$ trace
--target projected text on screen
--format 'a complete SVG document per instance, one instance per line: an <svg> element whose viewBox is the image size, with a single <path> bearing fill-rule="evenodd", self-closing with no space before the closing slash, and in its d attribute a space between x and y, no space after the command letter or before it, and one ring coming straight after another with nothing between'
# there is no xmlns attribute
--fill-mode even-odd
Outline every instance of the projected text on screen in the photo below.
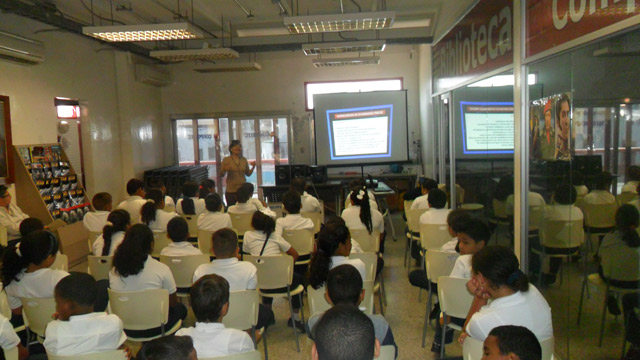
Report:
<svg viewBox="0 0 640 360"><path fill-rule="evenodd" d="M463 146L463 150L464 154L504 154L513 153L514 145L514 126L513 103L509 102L464 102L461 103Z"/></svg>
<svg viewBox="0 0 640 360"><path fill-rule="evenodd" d="M329 132L329 140L331 159L336 160L349 159L382 158L391 156L393 105L386 105L347 109L327 110L327 120Z"/></svg>

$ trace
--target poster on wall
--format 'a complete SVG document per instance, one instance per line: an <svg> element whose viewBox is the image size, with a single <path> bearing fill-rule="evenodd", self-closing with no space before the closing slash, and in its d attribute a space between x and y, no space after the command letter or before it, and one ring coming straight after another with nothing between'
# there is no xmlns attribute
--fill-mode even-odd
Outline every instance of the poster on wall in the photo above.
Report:
<svg viewBox="0 0 640 360"><path fill-rule="evenodd" d="M531 159L552 161L555 160L570 160L575 148L574 132L571 128L571 101L569 92L531 101L530 106L530 126L529 128Z"/></svg>

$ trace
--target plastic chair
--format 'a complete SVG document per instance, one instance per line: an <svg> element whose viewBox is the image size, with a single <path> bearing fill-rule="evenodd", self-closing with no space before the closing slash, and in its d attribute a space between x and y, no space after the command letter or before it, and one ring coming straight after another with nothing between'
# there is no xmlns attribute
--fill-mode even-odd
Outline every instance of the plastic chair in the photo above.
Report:
<svg viewBox="0 0 640 360"><path fill-rule="evenodd" d="M633 192L622 192L616 196L616 201L619 207L620 206L629 203L637 197L638 197L638 194Z"/></svg>
<svg viewBox="0 0 640 360"><path fill-rule="evenodd" d="M470 279L456 278L441 275L438 279L438 295L442 314L444 321L441 344L442 342L440 357L444 358L445 340L445 336L447 328L451 328L455 330L462 331L461 327L455 324L447 322L447 317L450 316L460 318L466 318L468 312L473 300L473 296L469 294L466 288L466 284Z"/></svg>
<svg viewBox="0 0 640 360"><path fill-rule="evenodd" d="M507 236L510 237L510 229L512 218L509 214L507 209L508 207L506 201L501 201L494 198L492 202L494 214L488 221L495 224L496 228L494 233L496 238L496 244L499 239L499 233L498 229L502 228L506 229Z"/></svg>
<svg viewBox="0 0 640 360"><path fill-rule="evenodd" d="M546 220L540 232L540 241L542 250L532 248L532 252L539 254L541 264L545 257L568 258L581 253L579 252L584 240L584 230L582 224L582 219L568 221L560 220ZM546 248L579 248L571 254L546 254ZM542 275L542 265L538 277L538 287L541 287ZM562 282L563 267L561 262L560 273L560 281ZM583 255L583 266L585 259Z"/></svg>
<svg viewBox="0 0 640 360"><path fill-rule="evenodd" d="M154 243L152 252L151 256L157 258L159 257L162 250L163 249L169 245L172 241L168 237L167 232L155 232L154 230L153 234L154 238Z"/></svg>
<svg viewBox="0 0 640 360"><path fill-rule="evenodd" d="M447 242L451 240L452 238L448 231L448 224L419 224L420 234L420 241L421 245L424 250L439 249Z"/></svg>
<svg viewBox="0 0 640 360"><path fill-rule="evenodd" d="M423 323L422 346L424 349L426 342L426 337L427 327L430 321L430 315L432 304L432 297L434 294L431 284L432 282L437 284L440 276L449 276L459 255L456 253L447 252L436 250L430 250L426 252L425 261L425 270L428 281L427 282L429 286L424 324Z"/></svg>
<svg viewBox="0 0 640 360"><path fill-rule="evenodd" d="M283 230L282 237L297 251L300 256L306 255L310 255L312 253L314 244L314 236L313 232L307 229L299 229L295 230ZM310 262L310 258L306 260L296 261L294 265L300 265L307 264Z"/></svg>
<svg viewBox="0 0 640 360"><path fill-rule="evenodd" d="M199 358L199 360L261 360L261 355L259 351L255 350L254 351L239 353L231 355L215 357L216 358Z"/></svg>
<svg viewBox="0 0 640 360"><path fill-rule="evenodd" d="M53 263L50 267L50 269L52 269L68 271L68 259L67 255L61 254L58 253Z"/></svg>
<svg viewBox="0 0 640 360"><path fill-rule="evenodd" d="M361 247L364 252L379 252L380 246L380 233L376 231L372 231L370 234L366 229L349 229L351 236L351 238L356 240Z"/></svg>
<svg viewBox="0 0 640 360"><path fill-rule="evenodd" d="M168 266L172 273L178 289L177 295L180 297L188 297L189 295L188 291L184 292L178 291L182 288L190 288L192 284L193 275L198 266L209 263L209 256L205 255L172 256L160 255L160 262Z"/></svg>
<svg viewBox="0 0 640 360"><path fill-rule="evenodd" d="M48 323L53 320L52 316L56 311L55 298L20 298L22 305L22 312L23 318L27 331L27 339L29 339L29 333L33 332L40 337L44 338L45 334L45 329Z"/></svg>
<svg viewBox="0 0 640 360"><path fill-rule="evenodd" d="M407 210L407 221L408 233L406 234L408 243L405 249L405 265L409 264L407 271L408 274L411 268L410 261L408 263L407 260L410 260L411 253L413 240L420 241L419 235L414 235L419 233L420 227L419 229L420 224L419 220L421 216L427 209L411 209Z"/></svg>
<svg viewBox="0 0 640 360"><path fill-rule="evenodd" d="M323 213L321 212L300 212L301 216L305 218L311 219L314 224L314 233L318 233L320 231L321 225L323 222Z"/></svg>
<svg viewBox="0 0 640 360"><path fill-rule="evenodd" d="M3 350L5 360L18 360L19 358L19 354L18 347L16 346L12 348L7 350Z"/></svg>
<svg viewBox="0 0 640 360"><path fill-rule="evenodd" d="M467 336L463 344L462 352L463 356L463 360L481 360L483 356L483 341L478 340ZM540 341L541 348L542 352L542 360L553 360L554 338L550 338L545 340Z"/></svg>
<svg viewBox="0 0 640 360"><path fill-rule="evenodd" d="M47 353L47 358L50 360L128 360L127 356L124 350L113 350L109 351L104 351L86 354L80 355L70 356L58 355L54 355L48 352Z"/></svg>
<svg viewBox="0 0 640 360"><path fill-rule="evenodd" d="M5 291L0 291L0 314L2 314L5 318L10 319L12 315L11 309L8 302L8 298Z"/></svg>
<svg viewBox="0 0 640 360"><path fill-rule="evenodd" d="M187 221L188 225L189 233L189 237L192 238L196 238L198 235L197 218L199 217L196 215L179 215L182 217Z"/></svg>
<svg viewBox="0 0 640 360"><path fill-rule="evenodd" d="M251 224L251 220L253 216L253 213L237 213L229 212L233 228L236 232L239 238L242 238L246 232L252 230Z"/></svg>
<svg viewBox="0 0 640 360"><path fill-rule="evenodd" d="M392 345L386 345L380 347L380 354L377 360L395 360L395 347Z"/></svg>
<svg viewBox="0 0 640 360"><path fill-rule="evenodd" d="M251 334L255 344L257 345L255 339L255 327L258 321L259 301L258 290L242 290L240 291L231 291L229 299L229 309L227 314L222 321L226 328L232 328L240 330L252 329ZM264 340L266 337L266 333L265 331L263 338Z"/></svg>
<svg viewBox="0 0 640 360"><path fill-rule="evenodd" d="M303 304L302 297L304 290L304 286L300 285L294 289L290 288L293 278L293 272L294 264L293 259L290 255L268 256L259 256L245 255L244 260L250 262L256 266L258 279L258 288L261 290L286 288L286 292L274 293L265 293L260 291L261 297L270 297L275 298L286 297L289 302L291 316L293 316L292 296L299 296L301 301L301 305ZM298 332L294 325L293 330L295 335L297 351L300 352L300 347L298 339ZM300 312L304 324L304 313L301 307ZM267 356L266 343L265 344L265 356Z"/></svg>
<svg viewBox="0 0 640 360"><path fill-rule="evenodd" d="M606 234L615 229L615 214L618 207L618 203L612 203L610 204L583 204L582 208L584 215L584 221L587 234L587 242L589 251L593 251L592 240L591 235L598 235L599 239Z"/></svg>
<svg viewBox="0 0 640 360"><path fill-rule="evenodd" d="M113 256L94 256L90 255L87 257L88 267L88 273L94 277L96 281L108 279L108 275L112 267Z"/></svg>
<svg viewBox="0 0 640 360"><path fill-rule="evenodd" d="M165 207L162 209L166 212L171 213L175 213L176 211L176 206L174 205L166 205L165 203Z"/></svg>
<svg viewBox="0 0 640 360"><path fill-rule="evenodd" d="M93 244L98 237L103 233L101 232L89 232L88 241L89 253L93 253Z"/></svg>
<svg viewBox="0 0 640 360"><path fill-rule="evenodd" d="M276 214L276 219L278 218L282 218L284 215L284 208L281 202L269 202L268 207L268 208Z"/></svg>
<svg viewBox="0 0 640 360"><path fill-rule="evenodd" d="M214 256L212 245L212 237L213 233L212 231L204 230L199 229L197 239L198 247L203 254L210 256Z"/></svg>
<svg viewBox="0 0 640 360"><path fill-rule="evenodd" d="M371 281L374 285L372 295L377 292L378 294L380 313L384 316L384 309L383 304L385 295L384 292L384 284L381 272L376 280L377 265L378 255L372 252L364 252L362 253L351 253L349 257L359 259L364 262L367 277L364 282ZM370 311L375 312L374 307Z"/></svg>
<svg viewBox="0 0 640 360"><path fill-rule="evenodd" d="M182 326L182 321L178 321L171 329L165 329L169 313L169 295L167 290L163 289L151 289L133 292L120 292L108 289L110 313L117 315L123 322L123 327L128 330L145 330L161 327L161 334L152 337L140 338L136 338L128 336L129 340L137 342L144 342L175 333Z"/></svg>
<svg viewBox="0 0 640 360"><path fill-rule="evenodd" d="M320 288L316 289L309 285L307 288L307 294L309 306L309 316L314 315L318 313L323 313L331 308L331 304L328 303L325 297L326 289L325 285L321 286Z"/></svg>

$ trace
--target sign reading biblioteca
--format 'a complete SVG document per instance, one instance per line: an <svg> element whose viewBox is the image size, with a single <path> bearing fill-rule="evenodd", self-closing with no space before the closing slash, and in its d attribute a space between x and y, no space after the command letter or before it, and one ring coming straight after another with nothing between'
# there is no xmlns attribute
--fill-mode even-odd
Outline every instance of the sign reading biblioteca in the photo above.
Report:
<svg viewBox="0 0 640 360"><path fill-rule="evenodd" d="M452 29L433 47L432 58L434 88L436 92L451 89L463 82L475 76L494 70L512 63L513 59L513 15L512 0L480 0L476 6Z"/></svg>

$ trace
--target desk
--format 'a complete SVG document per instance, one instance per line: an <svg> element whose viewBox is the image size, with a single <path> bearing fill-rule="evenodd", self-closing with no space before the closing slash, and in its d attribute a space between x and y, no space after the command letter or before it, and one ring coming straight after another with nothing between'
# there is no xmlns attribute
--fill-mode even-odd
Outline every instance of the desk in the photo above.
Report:
<svg viewBox="0 0 640 360"><path fill-rule="evenodd" d="M335 212L339 217L341 213L342 195L342 182L333 180L322 184L315 184L307 190L308 193L328 203L333 202L335 205ZM282 196L285 192L289 191L289 185L262 185L258 187L263 190L264 200L269 203L277 202L281 202Z"/></svg>

